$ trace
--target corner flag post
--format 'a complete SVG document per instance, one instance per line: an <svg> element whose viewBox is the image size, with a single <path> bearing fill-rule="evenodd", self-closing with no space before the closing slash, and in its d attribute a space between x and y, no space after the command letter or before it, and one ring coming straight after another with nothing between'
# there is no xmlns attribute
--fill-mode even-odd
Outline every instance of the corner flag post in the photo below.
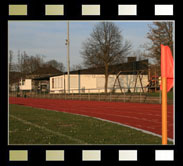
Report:
<svg viewBox="0 0 183 166"><path fill-rule="evenodd" d="M162 144L165 145L167 144L167 85L166 70L166 62L165 47L163 46L161 46L161 69L162 85Z"/></svg>
<svg viewBox="0 0 183 166"><path fill-rule="evenodd" d="M165 145L167 144L167 94L166 90L167 86L166 88L167 84L166 86L167 82L166 77L163 77L162 80L162 144Z"/></svg>
<svg viewBox="0 0 183 166"><path fill-rule="evenodd" d="M167 144L167 93L173 86L173 64L173 59L171 51L169 47L167 46L161 45L161 75L162 81L161 81L162 99L162 144L165 145Z"/></svg>

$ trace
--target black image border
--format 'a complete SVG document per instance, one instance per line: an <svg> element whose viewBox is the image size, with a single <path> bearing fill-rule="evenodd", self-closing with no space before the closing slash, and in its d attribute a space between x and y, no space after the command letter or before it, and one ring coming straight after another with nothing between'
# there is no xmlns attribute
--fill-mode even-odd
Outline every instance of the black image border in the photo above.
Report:
<svg viewBox="0 0 183 166"><path fill-rule="evenodd" d="M7 112L8 108L8 49L8 21L13 20L39 20L37 21L46 20L93 20L132 20L137 21L168 20L175 21L175 38L178 42L180 35L176 35L178 30L178 15L176 9L178 5L174 0L154 0L150 1L144 0L114 0L110 1L100 0L32 0L9 0L1 5L0 33L0 69L1 76L0 86L1 90L0 91L0 124L1 128L0 139L1 146L0 151L0 165L10 166L23 165L29 166L38 165L50 166L53 165L62 165L66 166L75 165L104 165L111 165L115 166L120 165L132 165L137 166L154 165L179 165L183 160L182 139L183 141L183 124L182 120L183 114L180 106L179 106L179 100L176 100L176 95L175 98L175 145L169 145L165 146L159 145L55 145L48 146L46 145L22 145L8 145L8 116ZM8 16L8 4L28 4L28 16ZM154 16L154 4L174 4L174 11L173 16ZM45 151L50 149L51 150L65 150L65 160L62 162L45 162ZM22 150L29 150L29 160L26 162L9 162L9 150ZM44 6L46 4L64 4L64 16L44 16L45 11ZM118 161L118 150L131 150L138 150L138 161L132 162L134 161L124 162ZM100 4L100 16L81 16L81 4ZM137 16L118 16L118 4L137 4ZM88 150L101 150L101 161L87 162L82 162L82 150ZM155 161L155 150L174 150L174 161L167 161L161 162ZM175 51L176 59L179 58L178 52L180 48L177 41ZM176 87L179 87L179 77L176 77Z"/></svg>

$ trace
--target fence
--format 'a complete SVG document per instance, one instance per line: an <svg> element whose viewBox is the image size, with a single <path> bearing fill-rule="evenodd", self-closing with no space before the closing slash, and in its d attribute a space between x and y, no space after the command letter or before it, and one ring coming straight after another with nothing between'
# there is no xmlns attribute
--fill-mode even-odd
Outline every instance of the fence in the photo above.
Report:
<svg viewBox="0 0 183 166"><path fill-rule="evenodd" d="M154 103L161 104L161 91L154 93L149 93L147 89L146 88L148 87L144 87L144 92L142 92L142 88L140 86L137 91L139 92L133 92L133 93L129 91L129 87L128 89L123 89L123 92L115 92L111 90L113 89L108 89L109 91L108 93L104 93L104 89L85 89L85 91L82 91L82 89L71 89L68 94L68 91L58 93L42 92L25 91L17 92L9 92L9 96L16 97L35 98L44 98L55 99L74 100L86 100L93 101L91 100L104 101L109 101L130 102L149 103ZM167 103L172 104L173 102L173 100L169 99ZM79 91L81 93L76 93L77 90L77 92ZM115 89L118 90L120 89Z"/></svg>

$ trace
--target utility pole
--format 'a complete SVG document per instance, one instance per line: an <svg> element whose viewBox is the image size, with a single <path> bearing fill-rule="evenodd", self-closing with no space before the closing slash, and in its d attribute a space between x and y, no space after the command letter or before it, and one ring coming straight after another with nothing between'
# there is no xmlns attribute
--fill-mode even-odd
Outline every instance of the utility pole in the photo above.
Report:
<svg viewBox="0 0 183 166"><path fill-rule="evenodd" d="M67 23L67 37L66 41L67 49L67 69L68 83L68 93L70 93L70 62L69 53L70 49L69 51L70 47L68 46L70 46L69 33L69 20Z"/></svg>

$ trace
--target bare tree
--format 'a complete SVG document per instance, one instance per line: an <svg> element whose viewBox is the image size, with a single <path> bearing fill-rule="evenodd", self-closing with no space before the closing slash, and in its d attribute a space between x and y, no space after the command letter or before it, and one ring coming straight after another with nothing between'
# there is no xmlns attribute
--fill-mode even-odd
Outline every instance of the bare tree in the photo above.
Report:
<svg viewBox="0 0 183 166"><path fill-rule="evenodd" d="M13 51L11 49L9 52L9 71L12 71L13 63Z"/></svg>
<svg viewBox="0 0 183 166"><path fill-rule="evenodd" d="M161 44L168 45L171 49L173 54L173 22L153 22L153 24L151 25L149 25L149 32L147 33L147 37L150 41L150 43L145 44L145 47L148 52L149 53L144 56L151 58L152 58L157 65L160 65L161 46Z"/></svg>
<svg viewBox="0 0 183 166"><path fill-rule="evenodd" d="M38 55L34 56L29 56L25 51L23 52L18 51L17 60L18 58L18 63L16 65L17 71L21 72L23 74L28 74L36 70L44 64L44 61L43 56Z"/></svg>
<svg viewBox="0 0 183 166"><path fill-rule="evenodd" d="M29 68L30 72L32 72L36 70L41 67L44 63L44 61L43 56L38 55L34 56L29 56L28 64L29 62Z"/></svg>
<svg viewBox="0 0 183 166"><path fill-rule="evenodd" d="M72 65L71 70L79 70L83 69L83 66L80 64L76 65Z"/></svg>
<svg viewBox="0 0 183 166"><path fill-rule="evenodd" d="M108 82L109 70L109 66L115 64L122 62L124 57L125 57L130 50L131 46L130 42L124 40L119 29L114 23L108 22L102 22L97 24L94 28L92 33L91 33L89 38L83 43L83 45L81 53L83 57L84 63L86 67L104 67L105 71L104 70L105 78L105 93L107 93Z"/></svg>
<svg viewBox="0 0 183 166"><path fill-rule="evenodd" d="M66 71L65 70L64 64L61 62L59 62L55 60L48 60L50 61L46 62L46 64L50 65L55 68L61 71L62 72Z"/></svg>
<svg viewBox="0 0 183 166"><path fill-rule="evenodd" d="M17 62L18 60L17 67L18 71L22 73L24 72L23 69L24 71L23 66L23 53L19 52L21 51L19 49L17 56Z"/></svg>

